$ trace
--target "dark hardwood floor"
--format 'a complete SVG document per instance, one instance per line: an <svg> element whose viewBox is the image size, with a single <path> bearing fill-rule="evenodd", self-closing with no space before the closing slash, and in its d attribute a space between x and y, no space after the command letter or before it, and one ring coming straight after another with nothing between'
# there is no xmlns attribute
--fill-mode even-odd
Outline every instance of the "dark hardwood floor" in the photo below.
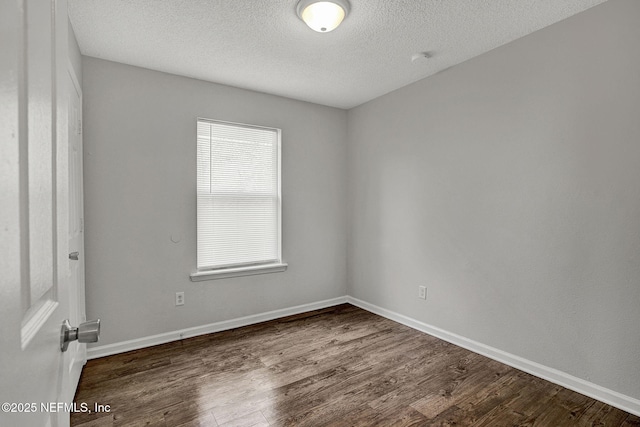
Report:
<svg viewBox="0 0 640 427"><path fill-rule="evenodd" d="M259 324L89 361L84 369L75 402L94 410L94 404L109 405L110 412L72 414L72 426L315 426L640 426L640 418L620 410L350 305L343 305Z"/></svg>

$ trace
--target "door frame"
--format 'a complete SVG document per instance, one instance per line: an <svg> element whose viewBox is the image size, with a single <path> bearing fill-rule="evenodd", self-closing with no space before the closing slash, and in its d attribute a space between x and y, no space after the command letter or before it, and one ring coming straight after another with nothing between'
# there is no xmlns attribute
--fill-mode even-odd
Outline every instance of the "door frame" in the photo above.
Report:
<svg viewBox="0 0 640 427"><path fill-rule="evenodd" d="M68 139L69 150L71 150L72 139L71 130L76 129L79 140L79 161L78 180L80 201L79 206L79 228L81 242L78 248L69 248L70 251L78 249L80 253L79 259L75 261L69 260L70 270L74 263L79 270L79 283L74 284L73 279L70 277L69 288L69 306L71 325L76 326L86 320L85 303L85 265L84 236L83 155L82 112L82 89L72 64L68 59L67 64L67 74L70 85L66 88L68 97L72 96L75 90L79 99L79 106L76 117L69 115L67 120L69 132ZM68 366L69 372L69 383L66 388L68 394L64 401L69 402L73 400L83 367L86 363L87 359L86 345L76 342L71 343L68 348L69 358ZM72 199L70 186L72 170L70 163L68 167L69 175L69 200ZM71 99L69 99L68 111L70 114ZM71 216L71 209L68 214Z"/></svg>

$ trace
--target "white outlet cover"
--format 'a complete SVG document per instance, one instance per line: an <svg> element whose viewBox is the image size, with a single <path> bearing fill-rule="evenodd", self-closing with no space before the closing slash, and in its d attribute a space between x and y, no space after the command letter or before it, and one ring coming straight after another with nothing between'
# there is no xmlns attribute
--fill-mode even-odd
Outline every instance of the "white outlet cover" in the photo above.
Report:
<svg viewBox="0 0 640 427"><path fill-rule="evenodd" d="M178 306L184 305L184 292L176 292L175 297L175 305Z"/></svg>

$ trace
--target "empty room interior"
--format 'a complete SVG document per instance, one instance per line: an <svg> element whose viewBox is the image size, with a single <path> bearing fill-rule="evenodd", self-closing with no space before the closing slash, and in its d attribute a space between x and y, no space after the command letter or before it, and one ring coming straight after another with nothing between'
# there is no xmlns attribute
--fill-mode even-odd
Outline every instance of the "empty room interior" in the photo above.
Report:
<svg viewBox="0 0 640 427"><path fill-rule="evenodd" d="M468 1L304 0L180 1L16 0L2 17L3 34L16 42L18 83L10 87L11 63L1 69L2 88L16 88L16 109L3 119L4 156L16 155L3 163L4 244L3 327L2 399L12 403L1 425L141 426L317 426L321 425L640 426L640 0L516 0ZM47 80L49 159L36 156L39 111L30 98ZM40 208L37 164L47 162L47 211ZM43 73L37 42L54 35ZM40 237L38 212L49 212L47 238ZM55 278L51 289L39 285L39 270ZM55 250L37 252L42 241Z"/></svg>

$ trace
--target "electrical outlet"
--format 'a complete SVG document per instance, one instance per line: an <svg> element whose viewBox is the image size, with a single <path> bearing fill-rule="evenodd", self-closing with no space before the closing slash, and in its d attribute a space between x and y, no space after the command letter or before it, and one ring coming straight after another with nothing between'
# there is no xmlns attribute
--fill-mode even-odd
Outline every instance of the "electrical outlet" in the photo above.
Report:
<svg viewBox="0 0 640 427"><path fill-rule="evenodd" d="M424 286L419 286L418 289L418 297L426 300L426 287Z"/></svg>
<svg viewBox="0 0 640 427"><path fill-rule="evenodd" d="M176 306L180 306L184 305L184 292L176 292L175 297L175 304Z"/></svg>

